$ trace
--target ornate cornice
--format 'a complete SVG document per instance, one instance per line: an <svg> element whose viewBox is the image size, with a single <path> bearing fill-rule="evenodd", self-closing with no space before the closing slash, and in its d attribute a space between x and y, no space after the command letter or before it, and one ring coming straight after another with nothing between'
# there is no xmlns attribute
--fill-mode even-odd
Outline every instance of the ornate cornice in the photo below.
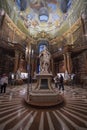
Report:
<svg viewBox="0 0 87 130"><path fill-rule="evenodd" d="M81 25L81 17L69 28L71 29L69 29L63 34L61 35L63 36L53 38L50 42L52 44L54 44L60 42L64 40L66 40L67 36L67 35L71 34L77 30Z"/></svg>

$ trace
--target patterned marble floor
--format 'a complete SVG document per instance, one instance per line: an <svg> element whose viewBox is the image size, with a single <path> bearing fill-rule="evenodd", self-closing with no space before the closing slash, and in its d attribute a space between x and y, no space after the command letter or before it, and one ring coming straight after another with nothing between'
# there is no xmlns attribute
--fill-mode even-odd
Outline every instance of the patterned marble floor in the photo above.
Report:
<svg viewBox="0 0 87 130"><path fill-rule="evenodd" d="M31 107L24 102L24 97L26 94L26 85L21 85L23 86L12 86L7 88L7 90L6 94L0 94L0 130L87 130L87 88L81 89L83 88L77 87L73 88L69 86L65 86L65 90L64 93L60 93L64 95L65 102L63 105L57 106L53 108L42 109L38 108ZM57 89L56 91L58 91Z"/></svg>

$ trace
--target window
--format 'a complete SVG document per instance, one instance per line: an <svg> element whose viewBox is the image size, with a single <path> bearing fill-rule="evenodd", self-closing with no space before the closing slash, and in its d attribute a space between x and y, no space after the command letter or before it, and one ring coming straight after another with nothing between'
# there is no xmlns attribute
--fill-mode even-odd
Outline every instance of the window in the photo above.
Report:
<svg viewBox="0 0 87 130"><path fill-rule="evenodd" d="M39 16L40 21L43 22L47 22L48 20L48 16L44 15L40 15L42 16Z"/></svg>

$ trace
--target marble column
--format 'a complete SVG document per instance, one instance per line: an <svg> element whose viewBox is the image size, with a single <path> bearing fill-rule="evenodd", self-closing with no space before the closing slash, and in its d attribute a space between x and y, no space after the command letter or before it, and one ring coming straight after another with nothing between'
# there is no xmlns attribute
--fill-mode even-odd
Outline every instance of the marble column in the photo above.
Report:
<svg viewBox="0 0 87 130"><path fill-rule="evenodd" d="M51 69L53 76L54 74L54 62L52 58L51 60Z"/></svg>
<svg viewBox="0 0 87 130"><path fill-rule="evenodd" d="M84 68L85 72L84 72L86 76L87 74L87 52L85 52L83 53L84 63Z"/></svg>
<svg viewBox="0 0 87 130"><path fill-rule="evenodd" d="M71 53L69 52L66 53L67 59L67 70L70 75L72 72L72 64Z"/></svg>
<svg viewBox="0 0 87 130"><path fill-rule="evenodd" d="M67 70L67 59L66 54L63 54L64 58L64 69L66 73Z"/></svg>
<svg viewBox="0 0 87 130"><path fill-rule="evenodd" d="M38 58L35 58L35 71L37 72L38 60Z"/></svg>
<svg viewBox="0 0 87 130"><path fill-rule="evenodd" d="M17 72L19 60L19 53L16 49L15 54L15 59L14 68L14 72Z"/></svg>
<svg viewBox="0 0 87 130"><path fill-rule="evenodd" d="M84 11L81 16L83 28L84 33L86 41L87 39L87 12L85 11Z"/></svg>
<svg viewBox="0 0 87 130"><path fill-rule="evenodd" d="M31 62L32 70L31 71L31 75L34 76L34 59L32 57Z"/></svg>
<svg viewBox="0 0 87 130"><path fill-rule="evenodd" d="M23 62L22 55L23 54L19 53L19 63L18 68L21 72L23 68Z"/></svg>

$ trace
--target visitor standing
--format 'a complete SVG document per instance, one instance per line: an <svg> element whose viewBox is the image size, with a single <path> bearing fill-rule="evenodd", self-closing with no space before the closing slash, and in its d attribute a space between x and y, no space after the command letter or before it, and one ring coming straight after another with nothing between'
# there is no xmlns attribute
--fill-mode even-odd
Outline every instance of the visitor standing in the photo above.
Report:
<svg viewBox="0 0 87 130"><path fill-rule="evenodd" d="M59 82L59 76L57 74L54 78L55 87L58 88Z"/></svg>
<svg viewBox="0 0 87 130"><path fill-rule="evenodd" d="M3 74L1 78L1 94L4 90L4 94L6 92L6 88L8 83L8 78L6 74Z"/></svg>
<svg viewBox="0 0 87 130"><path fill-rule="evenodd" d="M63 74L60 74L59 83L59 91L61 88L64 92L64 79L62 75Z"/></svg>

